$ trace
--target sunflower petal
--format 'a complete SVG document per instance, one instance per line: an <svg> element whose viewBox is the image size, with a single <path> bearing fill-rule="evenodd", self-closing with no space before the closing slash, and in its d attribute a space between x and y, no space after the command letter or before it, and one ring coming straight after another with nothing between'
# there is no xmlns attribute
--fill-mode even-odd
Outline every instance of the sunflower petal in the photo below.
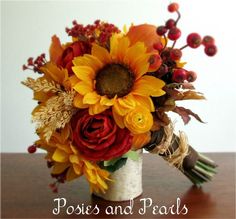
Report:
<svg viewBox="0 0 236 219"><path fill-rule="evenodd" d="M92 115L98 114L104 111L110 107L102 105L99 103L95 103L97 104L91 105L89 107L89 114Z"/></svg>
<svg viewBox="0 0 236 219"><path fill-rule="evenodd" d="M75 172L72 166L68 169L66 176L66 180L69 181L70 181L74 180L74 179L79 177Z"/></svg>
<svg viewBox="0 0 236 219"><path fill-rule="evenodd" d="M83 103L86 104L96 104L100 99L101 98L100 95L99 95L94 91L86 94L85 95L83 98Z"/></svg>
<svg viewBox="0 0 236 219"><path fill-rule="evenodd" d="M91 163L90 161L84 160L84 165L85 163L86 168L90 169L94 169L96 166Z"/></svg>
<svg viewBox="0 0 236 219"><path fill-rule="evenodd" d="M110 63L111 62L111 58L109 53L105 48L100 46L96 44L93 44L91 54L92 52L92 55L96 57L104 64Z"/></svg>
<svg viewBox="0 0 236 219"><path fill-rule="evenodd" d="M110 54L113 59L117 57L118 44L118 40L119 36L118 34L113 34L110 39Z"/></svg>
<svg viewBox="0 0 236 219"><path fill-rule="evenodd" d="M93 69L91 67L87 66L73 66L72 69L75 74L77 77L79 79L86 82L89 81L90 81L94 79L95 73Z"/></svg>
<svg viewBox="0 0 236 219"><path fill-rule="evenodd" d="M59 68L56 64L51 62L47 62L47 63L40 68L40 69L45 75L45 76L50 78L56 82L60 84L64 84L63 83L67 78L68 80L68 74L67 69L63 69Z"/></svg>
<svg viewBox="0 0 236 219"><path fill-rule="evenodd" d="M135 82L134 87L132 93L137 95L144 96L161 96L165 94L165 90L164 92L161 88L166 84L163 81L155 77L151 76L144 76L139 79L139 80Z"/></svg>
<svg viewBox="0 0 236 219"><path fill-rule="evenodd" d="M134 64L133 62L133 66L135 67L133 67L135 70L136 80L140 78L142 76L148 72L149 66L149 62L148 62L150 55L146 54L143 55L139 57L139 60L138 58Z"/></svg>
<svg viewBox="0 0 236 219"><path fill-rule="evenodd" d="M83 109L84 108L88 108L88 105L83 103L83 96L82 96L79 94L78 94L74 97L73 104L75 107Z"/></svg>
<svg viewBox="0 0 236 219"><path fill-rule="evenodd" d="M118 40L118 44L117 53L116 60L120 62L122 62L124 59L126 53L130 44L130 42L128 38L129 37L122 37L122 38Z"/></svg>
<svg viewBox="0 0 236 219"><path fill-rule="evenodd" d="M95 171L91 169L87 169L86 167L84 167L85 171L84 169L85 175L88 181L92 183L97 184L97 178L94 172Z"/></svg>
<svg viewBox="0 0 236 219"><path fill-rule="evenodd" d="M71 87L73 87L80 81L77 77L76 75L71 75L73 76L69 77L69 82L70 80Z"/></svg>
<svg viewBox="0 0 236 219"><path fill-rule="evenodd" d="M133 66L136 61L137 60L144 54L146 53L146 48L144 43L140 42L139 42L135 44L128 49L125 55L124 60L124 64L125 62L128 66L129 65Z"/></svg>
<svg viewBox="0 0 236 219"><path fill-rule="evenodd" d="M73 64L76 66L90 66L95 72L101 68L102 68L103 65L101 61L96 57L89 54L85 54L84 56L80 56L73 59Z"/></svg>
<svg viewBox="0 0 236 219"><path fill-rule="evenodd" d="M100 176L97 174L97 182L98 182L100 186L102 186L103 189L107 189L108 187L104 180L102 180Z"/></svg>
<svg viewBox="0 0 236 219"><path fill-rule="evenodd" d="M119 104L123 107L126 108L130 109L134 109L136 106L136 102L132 94L128 94L128 95L118 99Z"/></svg>
<svg viewBox="0 0 236 219"><path fill-rule="evenodd" d="M68 161L68 154L64 151L60 149L57 148L54 153L52 157L53 160L59 162L64 162Z"/></svg>
<svg viewBox="0 0 236 219"><path fill-rule="evenodd" d="M79 82L73 87L79 94L84 95L88 93L93 91L92 87L92 83L82 81L80 82Z"/></svg>
<svg viewBox="0 0 236 219"><path fill-rule="evenodd" d="M69 163L60 163L56 162L53 166L52 172L50 173L55 174L60 174L64 171L69 167Z"/></svg>
<svg viewBox="0 0 236 219"><path fill-rule="evenodd" d="M113 107L115 111L118 115L123 116L127 114L127 113L131 110L120 105L118 101L115 101L114 106Z"/></svg>
<svg viewBox="0 0 236 219"><path fill-rule="evenodd" d="M105 96L101 96L100 104L103 105L108 106L110 106L114 105L114 104L116 97L115 97L111 99L109 99L109 98Z"/></svg>
<svg viewBox="0 0 236 219"><path fill-rule="evenodd" d="M124 120L123 122L123 117L121 116L117 113L116 112L114 109L114 106L112 109L113 117L116 123L119 127L123 129L124 127L125 129Z"/></svg>
<svg viewBox="0 0 236 219"><path fill-rule="evenodd" d="M73 154L69 156L69 159L71 163L80 164L81 162L80 158L78 158L80 157L74 154Z"/></svg>
<svg viewBox="0 0 236 219"><path fill-rule="evenodd" d="M73 168L75 173L77 174L75 175L81 176L83 174L82 170L82 166L81 166L77 164L73 164Z"/></svg>

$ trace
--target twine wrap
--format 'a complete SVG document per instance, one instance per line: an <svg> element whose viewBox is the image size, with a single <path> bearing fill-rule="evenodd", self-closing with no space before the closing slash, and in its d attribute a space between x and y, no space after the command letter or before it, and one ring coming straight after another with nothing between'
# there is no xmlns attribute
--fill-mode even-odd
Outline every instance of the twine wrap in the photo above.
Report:
<svg viewBox="0 0 236 219"><path fill-rule="evenodd" d="M189 147L187 137L185 133L180 131L179 133L179 137L174 134L174 130L173 123L169 125L164 127L159 131L155 133L153 133L152 143L147 146L146 148L150 153L154 153L159 155L163 157L169 164L178 168L178 169L182 169L184 160L189 154Z"/></svg>

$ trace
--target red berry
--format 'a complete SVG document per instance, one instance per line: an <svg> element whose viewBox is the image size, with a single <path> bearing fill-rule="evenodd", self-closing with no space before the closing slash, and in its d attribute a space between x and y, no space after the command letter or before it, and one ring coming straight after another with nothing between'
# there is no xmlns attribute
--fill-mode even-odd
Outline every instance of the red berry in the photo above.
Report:
<svg viewBox="0 0 236 219"><path fill-rule="evenodd" d="M29 68L24 64L22 67L22 69L23 71Z"/></svg>
<svg viewBox="0 0 236 219"><path fill-rule="evenodd" d="M160 66L162 62L161 58L159 54L154 54L150 56L149 60L148 60L150 65L149 66L150 69L148 70L152 69L150 70L157 70Z"/></svg>
<svg viewBox="0 0 236 219"><path fill-rule="evenodd" d="M168 72L169 69L167 65L163 64L162 64L158 70L157 73L159 77L163 76L164 75Z"/></svg>
<svg viewBox="0 0 236 219"><path fill-rule="evenodd" d="M201 36L197 33L192 33L190 34L189 34L187 38L187 42L188 46L192 48L196 48L200 46L202 41Z"/></svg>
<svg viewBox="0 0 236 219"><path fill-rule="evenodd" d="M56 183L50 183L49 186L52 190L53 189L56 187Z"/></svg>
<svg viewBox="0 0 236 219"><path fill-rule="evenodd" d="M167 28L164 26L159 26L156 31L157 34L161 36L162 36L167 32Z"/></svg>
<svg viewBox="0 0 236 219"><path fill-rule="evenodd" d="M156 42L158 43L153 44L153 48L159 51L162 51L164 47L162 43L160 42Z"/></svg>
<svg viewBox="0 0 236 219"><path fill-rule="evenodd" d="M53 194L54 193L58 193L58 188L56 187L52 189Z"/></svg>
<svg viewBox="0 0 236 219"><path fill-rule="evenodd" d="M207 45L204 50L205 54L209 56L214 56L217 52L217 47L214 45Z"/></svg>
<svg viewBox="0 0 236 219"><path fill-rule="evenodd" d="M186 78L188 82L194 82L197 78L197 74L193 71L188 71L187 74Z"/></svg>
<svg viewBox="0 0 236 219"><path fill-rule="evenodd" d="M177 60L181 60L180 59L182 56L182 51L179 49L172 49L170 52L170 58L175 61Z"/></svg>
<svg viewBox="0 0 236 219"><path fill-rule="evenodd" d="M168 37L169 39L174 41L178 39L181 35L181 33L180 29L176 27L172 27L169 31L168 33Z"/></svg>
<svg viewBox="0 0 236 219"><path fill-rule="evenodd" d="M168 11L172 13L176 11L178 11L179 7L179 4L177 3L172 3L168 5Z"/></svg>
<svg viewBox="0 0 236 219"><path fill-rule="evenodd" d="M214 44L215 42L214 38L210 36L204 36L203 41L202 39L202 44L205 46Z"/></svg>
<svg viewBox="0 0 236 219"><path fill-rule="evenodd" d="M37 149L38 148L34 145L32 145L28 147L28 153L35 153Z"/></svg>
<svg viewBox="0 0 236 219"><path fill-rule="evenodd" d="M186 75L187 77L186 71L183 69L175 69L173 72L172 79L174 82L181 83L185 80L186 80Z"/></svg>
<svg viewBox="0 0 236 219"><path fill-rule="evenodd" d="M174 19L171 19L167 20L165 25L167 29L170 29L175 26L175 20Z"/></svg>

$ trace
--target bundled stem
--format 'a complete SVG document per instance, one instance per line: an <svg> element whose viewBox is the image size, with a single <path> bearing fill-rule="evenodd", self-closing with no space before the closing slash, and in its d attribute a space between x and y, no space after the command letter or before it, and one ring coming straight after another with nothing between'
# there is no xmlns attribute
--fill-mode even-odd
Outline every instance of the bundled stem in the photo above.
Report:
<svg viewBox="0 0 236 219"><path fill-rule="evenodd" d="M152 137L150 143L144 146L144 148L151 153L156 153L163 157L165 160L177 168L186 176L191 180L194 185L200 186L202 183L210 181L216 173L216 169L217 165L211 159L196 151L186 142L186 146L187 146L186 150L180 149L184 147L183 146L182 134L181 132L179 137L171 131L166 131L163 127L158 131L152 132ZM175 157L177 153L180 159L174 159L178 161L173 163L173 156ZM168 146L164 146L167 142Z"/></svg>

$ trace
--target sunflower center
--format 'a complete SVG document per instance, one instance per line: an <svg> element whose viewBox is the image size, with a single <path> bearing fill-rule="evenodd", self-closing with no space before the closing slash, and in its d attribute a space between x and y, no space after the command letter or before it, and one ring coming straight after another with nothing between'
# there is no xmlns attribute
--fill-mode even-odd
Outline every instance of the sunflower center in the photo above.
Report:
<svg viewBox="0 0 236 219"><path fill-rule="evenodd" d="M131 90L133 86L134 82L134 74L126 67L120 64L109 64L105 66L97 73L96 78L96 83L95 85L97 93L101 95L102 96L106 94L108 98L112 98L117 95L118 97L122 97L128 94Z"/></svg>

